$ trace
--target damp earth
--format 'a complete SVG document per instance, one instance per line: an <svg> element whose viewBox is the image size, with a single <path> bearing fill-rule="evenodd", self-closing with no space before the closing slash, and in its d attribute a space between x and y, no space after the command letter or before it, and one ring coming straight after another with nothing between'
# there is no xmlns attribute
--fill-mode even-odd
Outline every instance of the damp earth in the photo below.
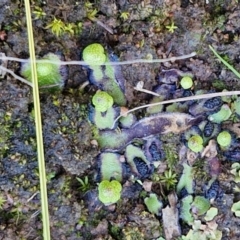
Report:
<svg viewBox="0 0 240 240"><path fill-rule="evenodd" d="M240 200L239 176L240 146L238 139L240 118L235 114L220 124L203 122L200 127L197 121L182 134L172 128L164 134L154 134L154 138L146 141L142 136L127 143L150 151L152 160L151 164L136 157L128 167L123 148L112 151L122 160L123 170L121 199L116 203L105 207L98 199L98 184L101 180L102 149L94 138L93 124L89 120L89 104L98 87L85 83L89 81L88 69L84 66L70 65L68 78L60 90L40 89L40 97L51 233L51 239L87 240L96 239L195 239L188 236L199 236L203 239L240 239L238 212L232 209L233 204ZM172 0L122 0L118 1L32 0L31 4L35 50L39 58L50 52L63 54L66 61L81 61L83 49L91 43L100 43L107 52L116 54L120 61L139 59L160 59L184 55L196 52L194 57L182 60L163 63L136 63L121 66L121 73L125 81L126 108L131 109L154 101L152 95L135 90L138 82L143 82L144 89L155 90L157 86L165 84L165 99L190 96L196 93L210 93L240 89L240 82L238 77L217 59L209 48L210 44L231 66L240 71L240 6L237 0L218 1ZM10 75L0 72L2 76L0 80L0 239L42 239L40 191L34 116L33 94L31 88ZM27 59L29 55L24 0L0 0L0 52L7 56ZM191 138L192 134L198 134L204 124L205 136L204 154L189 152L186 142ZM222 129L232 133L234 141L230 151L226 151L216 144L217 135ZM161 111L175 111L175 116L187 113L193 116L198 103L190 102L177 107L166 105ZM203 196L218 213L210 220L201 214L196 202ZM182 91L179 82L182 74L189 74L193 80L193 87L188 91ZM191 206L192 221L183 216L183 202L189 195L194 201ZM150 212L145 203L151 196L161 202L159 212ZM21 63L14 61L8 61L7 68L20 75ZM138 120L151 116L145 109L133 112ZM186 165L190 166L194 177L190 188L183 180L191 175ZM224 104L230 107L233 100L224 100L220 104L215 97L217 110ZM207 121L210 109L197 110L206 113L203 120ZM60 21L60 28L54 27L54 20ZM176 219L176 223L168 219Z"/></svg>

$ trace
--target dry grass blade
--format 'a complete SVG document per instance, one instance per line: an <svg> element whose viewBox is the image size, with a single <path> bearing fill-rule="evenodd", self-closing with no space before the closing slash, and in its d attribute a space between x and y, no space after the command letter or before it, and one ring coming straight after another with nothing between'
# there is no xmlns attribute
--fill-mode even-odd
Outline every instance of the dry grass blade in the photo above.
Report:
<svg viewBox="0 0 240 240"><path fill-rule="evenodd" d="M27 24L28 38L29 48L31 63L32 78L33 90L34 105L35 111L35 123L36 131L37 145L38 163L39 167L40 185L41 203L42 211L43 233L43 238L46 240L50 240L50 227L49 220L48 203L46 182L45 166L44 151L43 144L42 129L41 120L40 103L39 98L38 81L37 76L36 63L34 45L31 14L30 5L29 0L25 0L25 5Z"/></svg>
<svg viewBox="0 0 240 240"><path fill-rule="evenodd" d="M224 96L240 95L240 91L228 91L230 92L223 91L225 92L211 93L198 95L187 97L175 99L168 100L154 103L147 104L131 109L124 113L126 115L137 110L144 109L142 108L152 107L154 106L167 104L179 102L194 100L197 100L211 98L215 97ZM113 129L116 123L122 116L123 115L119 115L114 121L112 128Z"/></svg>
<svg viewBox="0 0 240 240"><path fill-rule="evenodd" d="M231 65L220 56L213 47L209 45L210 50L211 50L218 59L230 70L239 78L240 78L240 73Z"/></svg>

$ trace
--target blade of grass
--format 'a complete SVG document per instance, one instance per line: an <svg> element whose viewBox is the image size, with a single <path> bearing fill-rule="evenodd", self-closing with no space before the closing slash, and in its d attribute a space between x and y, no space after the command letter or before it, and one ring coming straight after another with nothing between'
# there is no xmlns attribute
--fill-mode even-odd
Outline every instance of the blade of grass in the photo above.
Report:
<svg viewBox="0 0 240 240"><path fill-rule="evenodd" d="M44 151L43 142L42 132L41 117L39 97L38 80L37 78L36 61L33 36L32 25L31 13L29 0L24 0L25 4L26 17L27 21L28 40L29 46L31 68L32 74L33 94L35 114L35 125L36 129L37 147L38 160L39 170L40 186L41 204L42 214L43 232L43 236L44 240L50 240L50 228L49 219L48 204L46 180L45 165Z"/></svg>
<svg viewBox="0 0 240 240"><path fill-rule="evenodd" d="M240 73L231 65L221 57L211 45L209 45L210 50L211 50L218 59L230 70L239 78L240 78Z"/></svg>

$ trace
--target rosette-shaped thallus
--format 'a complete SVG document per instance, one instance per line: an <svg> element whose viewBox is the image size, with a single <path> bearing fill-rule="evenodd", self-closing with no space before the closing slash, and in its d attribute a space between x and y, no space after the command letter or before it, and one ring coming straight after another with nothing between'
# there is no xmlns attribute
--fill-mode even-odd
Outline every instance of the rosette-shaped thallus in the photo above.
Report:
<svg viewBox="0 0 240 240"><path fill-rule="evenodd" d="M225 149L226 151L227 147L228 149L232 141L232 137L230 133L228 131L224 130L225 131L220 132L217 137L217 143L220 145L221 149Z"/></svg>
<svg viewBox="0 0 240 240"><path fill-rule="evenodd" d="M94 43L89 45L84 49L82 53L82 57L88 66L89 74L89 81L100 89L106 92L113 97L114 102L119 105L122 106L126 105L126 99L124 94L125 90L125 80L121 72L120 66L104 65L106 63L117 62L118 60L116 56L112 53L110 54L106 53L102 45L97 43Z"/></svg>
<svg viewBox="0 0 240 240"><path fill-rule="evenodd" d="M111 129L113 125L115 119L120 113L120 107L113 107L113 99L107 92L101 91L97 91L95 95L93 96L92 101L92 102L94 106L90 106L89 114L89 118L91 122L95 124L98 129Z"/></svg>
<svg viewBox="0 0 240 240"><path fill-rule="evenodd" d="M114 180L110 181L106 180L103 180L103 181L99 183L98 190L98 195L99 199L103 204L107 206L117 202L120 198L121 196L122 186L118 181Z"/></svg>
<svg viewBox="0 0 240 240"><path fill-rule="evenodd" d="M68 77L68 67L64 65L61 65L61 60L65 60L64 59L63 55L59 55L51 53L47 53L49 54L44 55L42 59L41 59L36 63L36 67L39 87L63 87ZM23 63L21 67L21 75L31 82L32 81L32 77L30 61L26 63Z"/></svg>

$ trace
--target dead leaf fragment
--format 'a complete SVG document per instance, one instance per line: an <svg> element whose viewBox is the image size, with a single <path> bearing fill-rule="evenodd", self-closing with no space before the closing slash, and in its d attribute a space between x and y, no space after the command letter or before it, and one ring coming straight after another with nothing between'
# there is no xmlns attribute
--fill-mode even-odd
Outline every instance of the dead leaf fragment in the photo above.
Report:
<svg viewBox="0 0 240 240"><path fill-rule="evenodd" d="M168 206L162 210L163 228L164 228L165 238L167 240L171 240L181 236L181 229L179 225L179 212L176 206L176 200L177 202L176 194L173 193L169 195L168 198L170 201L170 203L171 207Z"/></svg>

